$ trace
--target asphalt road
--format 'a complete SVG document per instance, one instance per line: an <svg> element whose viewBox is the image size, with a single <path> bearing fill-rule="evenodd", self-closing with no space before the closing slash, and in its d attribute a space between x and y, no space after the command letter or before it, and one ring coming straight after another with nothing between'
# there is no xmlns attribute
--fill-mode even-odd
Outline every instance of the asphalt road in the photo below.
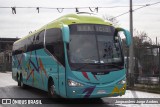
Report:
<svg viewBox="0 0 160 107"><path fill-rule="evenodd" d="M127 90L125 95L114 98L115 99L106 97L99 100L95 99L78 99L74 100L64 99L49 99L48 101L53 104L32 105L24 105L18 104L12 105L6 104L8 105L2 105L1 103L0 107L25 107L23 106L28 107L26 106L33 107L44 107L42 106L49 107L86 107L84 106L91 107L129 107L160 107L160 99L160 94L148 93L147 92L135 91ZM26 89L22 89L22 88L17 86L17 82L12 79L12 75L11 72L7 72L9 73L0 73L0 98L38 98L44 98L44 99L48 98L47 94L48 93L43 91L30 87ZM151 99L155 101L153 104L148 104L141 102L134 104L128 104L112 103L114 102L113 100L117 99L117 101L121 100L125 100L129 101L129 100L140 101L145 100L145 101L149 99L147 98L159 98L159 99ZM145 98L143 99L138 99L140 98ZM155 104L158 102L159 104ZM127 99L130 98L132 99ZM122 99L123 98L125 99Z"/></svg>

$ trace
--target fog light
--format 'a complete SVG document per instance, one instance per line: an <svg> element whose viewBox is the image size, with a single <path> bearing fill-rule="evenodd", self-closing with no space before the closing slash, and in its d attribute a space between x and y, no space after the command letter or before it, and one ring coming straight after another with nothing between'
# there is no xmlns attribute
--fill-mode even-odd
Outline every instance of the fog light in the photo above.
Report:
<svg viewBox="0 0 160 107"><path fill-rule="evenodd" d="M118 82L118 84L126 84L126 78L123 79Z"/></svg>

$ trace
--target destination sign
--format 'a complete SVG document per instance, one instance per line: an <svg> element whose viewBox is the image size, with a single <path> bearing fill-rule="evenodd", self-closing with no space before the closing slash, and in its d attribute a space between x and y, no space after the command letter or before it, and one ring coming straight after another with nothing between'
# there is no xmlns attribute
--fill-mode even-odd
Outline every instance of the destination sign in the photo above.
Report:
<svg viewBox="0 0 160 107"><path fill-rule="evenodd" d="M77 25L77 31L90 31L90 32L94 31L99 32L111 32L111 27L110 26L98 25Z"/></svg>

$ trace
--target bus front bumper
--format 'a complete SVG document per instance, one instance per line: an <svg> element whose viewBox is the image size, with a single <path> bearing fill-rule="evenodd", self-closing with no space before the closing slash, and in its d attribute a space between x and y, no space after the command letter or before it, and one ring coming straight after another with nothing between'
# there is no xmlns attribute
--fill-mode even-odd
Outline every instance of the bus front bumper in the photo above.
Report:
<svg viewBox="0 0 160 107"><path fill-rule="evenodd" d="M120 96L125 94L126 88L126 84L124 84L122 85L108 86L104 87L100 86L102 87L95 86L81 87L69 87L68 85L67 92L67 96L65 97L70 98L98 98L107 97Z"/></svg>

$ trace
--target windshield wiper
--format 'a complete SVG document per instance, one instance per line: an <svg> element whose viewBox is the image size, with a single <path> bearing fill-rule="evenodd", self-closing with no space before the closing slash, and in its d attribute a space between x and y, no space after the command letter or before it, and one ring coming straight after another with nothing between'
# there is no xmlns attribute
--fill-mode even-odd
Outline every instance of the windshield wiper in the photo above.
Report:
<svg viewBox="0 0 160 107"><path fill-rule="evenodd" d="M92 56L84 59L80 59L84 61L84 62L89 61L95 62L93 63L86 63L83 65L75 69L75 71L80 70L85 67L91 64L97 64L99 62L96 60L90 58L94 58L96 56Z"/></svg>
<svg viewBox="0 0 160 107"><path fill-rule="evenodd" d="M78 71L87 66L91 64L89 63L87 63L75 69L75 71Z"/></svg>
<svg viewBox="0 0 160 107"><path fill-rule="evenodd" d="M75 71L81 70L83 68L87 66L92 64L93 65L98 65L102 67L102 66L104 67L107 66L105 67L110 66L111 66L115 67L119 69L123 69L125 67L114 64L110 64L98 63L87 63L85 64L80 67L75 69Z"/></svg>
<svg viewBox="0 0 160 107"><path fill-rule="evenodd" d="M117 68L122 69L125 67L123 66L118 66L120 65L109 63L111 64L101 64L104 66L112 66Z"/></svg>

